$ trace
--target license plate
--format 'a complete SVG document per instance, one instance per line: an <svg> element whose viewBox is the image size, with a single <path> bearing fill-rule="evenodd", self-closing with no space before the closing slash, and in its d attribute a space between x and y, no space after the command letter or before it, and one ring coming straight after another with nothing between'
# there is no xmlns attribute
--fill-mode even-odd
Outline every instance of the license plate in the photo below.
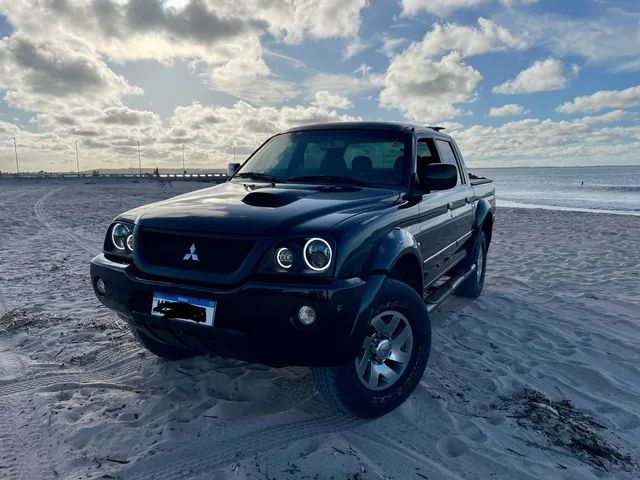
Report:
<svg viewBox="0 0 640 480"><path fill-rule="evenodd" d="M174 320L177 320L204 325L211 327L213 326L216 308L216 301L195 298L187 296L161 293L156 292L153 298L151 310L151 315Z"/></svg>

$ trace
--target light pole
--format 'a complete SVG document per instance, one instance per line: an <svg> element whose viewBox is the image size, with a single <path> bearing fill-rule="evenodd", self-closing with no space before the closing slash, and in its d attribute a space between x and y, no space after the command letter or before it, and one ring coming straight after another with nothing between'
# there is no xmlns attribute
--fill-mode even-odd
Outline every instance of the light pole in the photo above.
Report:
<svg viewBox="0 0 640 480"><path fill-rule="evenodd" d="M18 177L20 173L19 170L18 156L17 149L16 137L14 136L13 138L15 155L16 165L16 174Z"/></svg>
<svg viewBox="0 0 640 480"><path fill-rule="evenodd" d="M182 157L183 171L183 175L186 175L185 160L185 146L186 145L182 144Z"/></svg>
<svg viewBox="0 0 640 480"><path fill-rule="evenodd" d="M141 161L140 147L140 143L138 139L137 144L138 153L139 163L139 172L140 176L142 176Z"/></svg>
<svg viewBox="0 0 640 480"><path fill-rule="evenodd" d="M80 175L79 161L78 146L78 142L76 139L75 144L76 155L77 165L77 170L78 178Z"/></svg>

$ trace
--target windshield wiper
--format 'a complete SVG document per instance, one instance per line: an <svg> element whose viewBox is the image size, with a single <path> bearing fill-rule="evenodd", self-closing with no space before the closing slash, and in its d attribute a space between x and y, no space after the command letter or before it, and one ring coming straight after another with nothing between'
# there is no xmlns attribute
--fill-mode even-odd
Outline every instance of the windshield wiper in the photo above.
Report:
<svg viewBox="0 0 640 480"><path fill-rule="evenodd" d="M248 178L256 180L264 180L272 182L283 182L276 177L269 174L257 172L242 172L235 175L235 177L240 178Z"/></svg>
<svg viewBox="0 0 640 480"><path fill-rule="evenodd" d="M345 176L332 175L324 174L319 175L308 175L296 176L288 178L287 177L287 181L295 182L296 181L303 182L307 181L327 183L344 183L348 184L361 186L365 187L370 186L370 184L357 179Z"/></svg>

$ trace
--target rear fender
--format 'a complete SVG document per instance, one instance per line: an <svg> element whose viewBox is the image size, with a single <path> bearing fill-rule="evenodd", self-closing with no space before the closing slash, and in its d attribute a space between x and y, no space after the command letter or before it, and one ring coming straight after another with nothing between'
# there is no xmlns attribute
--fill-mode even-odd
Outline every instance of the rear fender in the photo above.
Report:
<svg viewBox="0 0 640 480"><path fill-rule="evenodd" d="M485 199L480 199L476 208L474 223L474 234L477 235L483 227L488 217L493 215L493 209L490 203ZM490 241L491 236L490 233L486 241Z"/></svg>

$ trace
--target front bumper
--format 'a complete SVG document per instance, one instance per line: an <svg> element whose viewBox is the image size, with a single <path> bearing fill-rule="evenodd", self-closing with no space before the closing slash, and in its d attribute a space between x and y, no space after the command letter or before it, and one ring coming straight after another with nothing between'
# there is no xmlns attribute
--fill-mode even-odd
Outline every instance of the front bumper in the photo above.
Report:
<svg viewBox="0 0 640 480"><path fill-rule="evenodd" d="M211 288L144 278L134 265L114 262L100 254L91 261L91 277L95 293L103 304L116 312L134 328L163 343L206 353L216 354L269 364L311 366L328 366L344 364L355 357L361 345L367 321L360 321L369 314L368 305L382 280L357 278L336 280L328 284L313 285L248 282L239 287L231 289ZM153 296L155 292L183 295L216 301L217 305L213 327L150 315ZM301 326L297 320L298 309L305 304L314 308L317 314L317 321L310 327ZM97 278L102 278L106 286L106 294L102 295L96 289Z"/></svg>

